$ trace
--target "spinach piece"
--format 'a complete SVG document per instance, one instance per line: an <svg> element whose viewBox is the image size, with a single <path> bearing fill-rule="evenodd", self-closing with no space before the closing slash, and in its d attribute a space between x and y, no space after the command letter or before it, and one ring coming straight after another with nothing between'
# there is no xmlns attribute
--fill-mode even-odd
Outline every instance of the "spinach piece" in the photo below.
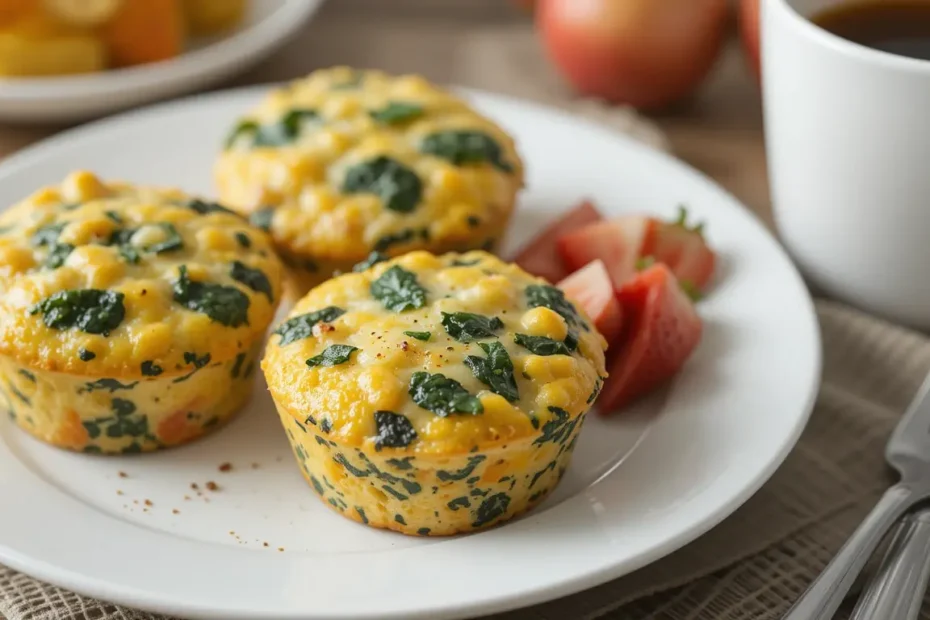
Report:
<svg viewBox="0 0 930 620"><path fill-rule="evenodd" d="M422 527L417 530L417 534L421 536L426 536L430 534L431 530L430 528L426 527Z"/></svg>
<svg viewBox="0 0 930 620"><path fill-rule="evenodd" d="M226 149L232 148L242 137L247 137L251 140L248 145L250 148L263 147L275 147L292 143L300 134L304 120L318 119L316 111L308 109L292 109L283 115L279 121L263 125L251 120L244 120L237 125L226 139L225 144Z"/></svg>
<svg viewBox="0 0 930 620"><path fill-rule="evenodd" d="M499 493L487 498L480 504L475 514L476 518L472 525L474 527L482 527L505 515L509 507L511 499L506 493Z"/></svg>
<svg viewBox="0 0 930 620"><path fill-rule="evenodd" d="M407 524L404 518L401 514L395 514L394 518L395 522L406 526Z"/></svg>
<svg viewBox="0 0 930 620"><path fill-rule="evenodd" d="M444 482L463 480L470 476L478 465L487 458L483 455L470 456L465 467L459 470L451 472L443 470L437 470L437 475L438 479Z"/></svg>
<svg viewBox="0 0 930 620"><path fill-rule="evenodd" d="M495 332L504 327L504 323L497 317L491 317L465 312L450 313L442 312L441 322L446 331L451 337L460 342L467 343L486 338L497 338Z"/></svg>
<svg viewBox="0 0 930 620"><path fill-rule="evenodd" d="M50 248L44 264L47 269L56 269L62 266L70 254L74 249L73 245L65 243L61 243L55 242Z"/></svg>
<svg viewBox="0 0 930 620"><path fill-rule="evenodd" d="M148 360L142 362L141 367L141 371L142 375L147 376L152 376L152 377L161 375L163 372L163 368L159 366L152 361Z"/></svg>
<svg viewBox="0 0 930 620"><path fill-rule="evenodd" d="M376 195L383 201L386 208L401 213L410 213L422 199L422 182L414 171L394 159L384 156L379 156L348 168L341 190L346 194L369 193Z"/></svg>
<svg viewBox="0 0 930 620"><path fill-rule="evenodd" d="M362 272L381 262L388 260L388 257L377 251L372 251L366 259L353 267L353 272Z"/></svg>
<svg viewBox="0 0 930 620"><path fill-rule="evenodd" d="M571 351L565 343L550 338L538 336L533 336L517 333L514 337L514 342L519 345L527 349L533 354L542 356L561 355L571 355Z"/></svg>
<svg viewBox="0 0 930 620"><path fill-rule="evenodd" d="M25 369L19 369L18 372L21 375L31 382L36 384L36 379L35 375L31 372Z"/></svg>
<svg viewBox="0 0 930 620"><path fill-rule="evenodd" d="M513 172L513 167L503 159L503 152L499 144L487 134L479 131L469 130L448 130L434 133L426 137L420 144L420 151L425 154L433 155L447 160L457 166L476 163L487 162L502 171L508 173Z"/></svg>
<svg viewBox="0 0 930 620"><path fill-rule="evenodd" d="M105 216L113 222L118 225L122 225L124 222L121 216L113 210L108 210L104 212Z"/></svg>
<svg viewBox="0 0 930 620"><path fill-rule="evenodd" d="M396 245L400 245L412 242L418 235L426 241L429 237L428 229L418 229L420 230L408 229L386 235L378 240L374 246L374 250L378 252L383 252Z"/></svg>
<svg viewBox="0 0 930 620"><path fill-rule="evenodd" d="M283 346L312 336L312 327L321 322L328 324L344 314L345 310L334 306L330 306L325 308L291 318L280 325L273 333L280 336L279 346Z"/></svg>
<svg viewBox="0 0 930 620"><path fill-rule="evenodd" d="M400 459L395 458L387 459L387 463L392 466L399 470L409 470L413 469L412 461L414 457L404 457Z"/></svg>
<svg viewBox="0 0 930 620"><path fill-rule="evenodd" d="M165 233L165 240L148 246L142 247L143 251L157 254L170 251L181 249L183 248L183 241L174 225L166 222L162 222L157 224Z"/></svg>
<svg viewBox="0 0 930 620"><path fill-rule="evenodd" d="M33 246L49 246L56 243L66 223L62 222L43 226L37 229L30 239Z"/></svg>
<svg viewBox="0 0 930 620"><path fill-rule="evenodd" d="M480 218L471 215L466 218L466 222L470 228L476 228L480 226L481 222Z"/></svg>
<svg viewBox="0 0 930 620"><path fill-rule="evenodd" d="M152 439L149 432L147 416L140 414L136 416L136 405L128 400L113 397L111 405L112 411L114 415L102 417L82 422L90 438L95 439L104 434L110 438L116 439L128 437L133 438ZM129 448L124 449L124 453L141 451L141 446L134 442Z"/></svg>
<svg viewBox="0 0 930 620"><path fill-rule="evenodd" d="M555 416L542 426L542 435L534 441L534 445L541 445L549 441L556 443L563 443L571 434L580 417L572 421L568 412L558 407L549 406L548 410Z"/></svg>
<svg viewBox="0 0 930 620"><path fill-rule="evenodd" d="M199 358L195 352L184 352L183 355L184 363L195 366L193 370L187 374L177 378L172 381L174 383L178 383L183 382L189 379L201 369L211 362L211 356L208 352Z"/></svg>
<svg viewBox="0 0 930 620"><path fill-rule="evenodd" d="M331 421L327 418L321 418L319 426L320 430L327 434L331 433L332 427Z"/></svg>
<svg viewBox="0 0 930 620"><path fill-rule="evenodd" d="M451 262L451 266L458 267L473 266L481 262L480 257L475 259L467 260L459 259L455 259Z"/></svg>
<svg viewBox="0 0 930 620"><path fill-rule="evenodd" d="M7 386L13 396L14 396L24 404L31 407L31 400L24 394L11 382L7 380Z"/></svg>
<svg viewBox="0 0 930 620"><path fill-rule="evenodd" d="M563 317L568 324L574 326L583 326L587 332L587 327L582 320L574 305L566 299L564 292L555 287L547 285L531 285L524 289L528 306L532 308L539 307L546 307Z"/></svg>
<svg viewBox="0 0 930 620"><path fill-rule="evenodd" d="M514 368L511 358L503 345L498 341L487 343L478 343L488 356L484 359L474 356L467 356L464 360L465 365L469 367L477 379L490 387L492 391L500 395L510 402L515 402L520 398L514 375Z"/></svg>
<svg viewBox="0 0 930 620"><path fill-rule="evenodd" d="M246 353L240 353L236 356L233 367L231 369L230 374L231 378L236 379L239 377L243 364L246 358Z"/></svg>
<svg viewBox="0 0 930 620"><path fill-rule="evenodd" d="M391 101L382 109L370 112L370 116L376 121L382 124L389 125L397 125L405 123L420 117L425 113L424 109L421 105L396 101Z"/></svg>
<svg viewBox="0 0 930 620"><path fill-rule="evenodd" d="M244 249L248 249L252 246L250 237L244 232L235 232L235 238L240 246Z"/></svg>
<svg viewBox="0 0 930 620"><path fill-rule="evenodd" d="M370 284L370 291L373 297L382 303L386 309L396 312L401 312L412 309L422 308L426 303L426 291L419 285L416 275L396 265L386 271L377 279Z"/></svg>
<svg viewBox="0 0 930 620"><path fill-rule="evenodd" d="M106 390L111 394L119 390L132 390L138 383L138 381L130 383L124 384L115 379L107 378L103 378L92 382L86 383L82 391L91 392L101 390Z"/></svg>
<svg viewBox="0 0 930 620"><path fill-rule="evenodd" d="M262 293L268 298L269 302L273 302L273 297L272 286L266 275L261 270L251 268L247 266L239 261L234 261L229 275L235 280L243 284L258 293Z"/></svg>
<svg viewBox="0 0 930 620"><path fill-rule="evenodd" d="M358 506L353 506L360 519L363 524L368 524L369 521L363 509Z"/></svg>
<svg viewBox="0 0 930 620"><path fill-rule="evenodd" d="M413 374L409 384L408 393L417 405L432 412L441 417L446 417L454 413L481 414L484 410L481 401L476 397L470 394L460 383L441 374L430 374L426 372L420 371Z"/></svg>
<svg viewBox="0 0 930 620"><path fill-rule="evenodd" d="M207 201L195 198L188 201L182 205L200 214L205 215L217 212L238 215L233 211L219 203Z"/></svg>
<svg viewBox="0 0 930 620"><path fill-rule="evenodd" d="M80 348L78 352L78 356L81 361L87 362L96 358L96 354L84 348Z"/></svg>
<svg viewBox="0 0 930 620"><path fill-rule="evenodd" d="M329 346L320 354L306 360L306 365L311 368L320 366L329 367L346 363L350 360L351 354L360 349L350 345L337 344Z"/></svg>
<svg viewBox="0 0 930 620"><path fill-rule="evenodd" d="M427 331L404 331L403 333L408 336L416 339L422 341L429 341L431 337L431 332Z"/></svg>
<svg viewBox="0 0 930 620"><path fill-rule="evenodd" d="M250 214L248 219L251 225L267 232L270 232L275 211L274 207L266 207L257 210Z"/></svg>
<svg viewBox="0 0 930 620"><path fill-rule="evenodd" d="M408 418L404 415L389 411L380 410L374 413L374 417L377 433L374 439L376 451L383 447L398 448L406 447L416 439L417 434Z"/></svg>
<svg viewBox="0 0 930 620"><path fill-rule="evenodd" d="M173 284L173 299L187 309L204 314L214 321L229 327L237 327L248 323L249 297L236 288L205 282L190 281L186 266L182 265L179 268L179 277Z"/></svg>
<svg viewBox="0 0 930 620"><path fill-rule="evenodd" d="M42 312L44 323L48 328L61 330L74 328L87 333L107 336L120 325L125 316L124 295L114 291L94 289L61 290L31 307L29 311L32 315Z"/></svg>
<svg viewBox="0 0 930 620"><path fill-rule="evenodd" d="M334 454L333 460L344 467L347 472L358 478L368 477L370 473L367 469L360 469L351 464L345 456L341 453Z"/></svg>
<svg viewBox="0 0 930 620"><path fill-rule="evenodd" d="M462 508L470 508L471 504L468 497L463 496L455 498L447 503L447 507L454 511L456 511Z"/></svg>
<svg viewBox="0 0 930 620"><path fill-rule="evenodd" d="M595 383L592 392L586 401L586 404L590 404L594 403L596 399L599 395L604 383L604 378L599 376L595 381Z"/></svg>

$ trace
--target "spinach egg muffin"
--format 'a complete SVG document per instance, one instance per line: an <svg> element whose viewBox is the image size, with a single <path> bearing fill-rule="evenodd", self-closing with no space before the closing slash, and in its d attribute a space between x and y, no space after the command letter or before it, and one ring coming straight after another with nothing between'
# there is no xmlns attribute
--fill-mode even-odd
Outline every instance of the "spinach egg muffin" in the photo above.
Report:
<svg viewBox="0 0 930 620"><path fill-rule="evenodd" d="M379 72L339 67L316 72L273 92L233 128L214 168L220 201L251 217L254 223L269 230L299 295L338 272L348 271L374 251L393 256L420 248L435 253L493 248L504 233L523 182L523 165L511 137L460 99L415 75L394 76Z"/></svg>
<svg viewBox="0 0 930 620"><path fill-rule="evenodd" d="M586 315L564 297L560 290L483 251L437 256L419 250L359 272L343 275L316 287L301 300L270 338L261 367L303 474L319 497L336 511L361 523L414 535L446 535L493 526L528 510L554 489L566 470L582 424L604 380L606 343Z"/></svg>
<svg viewBox="0 0 930 620"><path fill-rule="evenodd" d="M21 428L47 443L78 451L100 453L141 452L186 443L221 425L248 399L265 333L278 305L283 269L266 234L251 227L243 218L219 206L173 190L108 183L85 171L70 174L60 186L42 189L0 215L0 403Z"/></svg>

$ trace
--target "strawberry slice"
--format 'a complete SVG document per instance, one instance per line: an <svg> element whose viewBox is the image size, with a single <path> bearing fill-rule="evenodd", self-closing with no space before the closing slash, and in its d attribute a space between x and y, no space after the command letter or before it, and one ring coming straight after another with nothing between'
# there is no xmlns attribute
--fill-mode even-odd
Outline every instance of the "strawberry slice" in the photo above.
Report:
<svg viewBox="0 0 930 620"><path fill-rule="evenodd" d="M651 218L633 215L620 217L589 225L567 234L562 235L558 240L558 250L565 264L573 270L580 269L595 260L601 260L609 272L614 288L618 290L635 275L638 260L641 256L644 245L652 243L651 238L655 223Z"/></svg>
<svg viewBox="0 0 930 620"><path fill-rule="evenodd" d="M591 201L584 201L548 226L520 251L513 261L527 272L546 279L551 282L557 282L567 276L573 270L566 267L556 252L556 240L561 236L572 231L603 219Z"/></svg>
<svg viewBox="0 0 930 620"><path fill-rule="evenodd" d="M641 272L618 293L625 317L624 333L614 355L608 361L608 376L597 401L601 413L610 413L636 400L673 377L682 367L700 342L702 334L702 322L690 300L667 266L657 263Z"/></svg>
<svg viewBox="0 0 930 620"><path fill-rule="evenodd" d="M614 293L612 281L603 261L595 260L558 283L558 287L562 289L568 298L577 303L594 322L597 329L604 337L611 344L621 333L623 317L622 308Z"/></svg>
<svg viewBox="0 0 930 620"><path fill-rule="evenodd" d="M686 290L693 293L702 291L706 288L714 273L716 260L715 254L709 247L703 235L703 223L689 226L686 208L680 206L678 219L672 222L656 221L654 233L641 250L642 257L651 257L669 267Z"/></svg>

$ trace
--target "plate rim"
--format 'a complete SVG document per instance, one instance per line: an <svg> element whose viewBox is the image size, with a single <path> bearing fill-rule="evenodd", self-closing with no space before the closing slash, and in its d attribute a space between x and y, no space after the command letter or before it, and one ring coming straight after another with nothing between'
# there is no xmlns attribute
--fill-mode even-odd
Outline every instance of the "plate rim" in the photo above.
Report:
<svg viewBox="0 0 930 620"><path fill-rule="evenodd" d="M812 296L787 252L758 216L726 189L702 172L672 155L650 147L631 137L597 122L545 104L476 89L453 86L454 91L492 104L496 102L528 108L573 124L580 124L611 134L611 139L624 142L633 149L664 160L669 165L728 199L727 209L734 208L750 219L757 232L766 237L790 273L804 306L803 314L811 335L812 373L807 379L804 406L795 419L790 433L783 438L775 455L741 490L709 512L704 518L633 558L562 578L557 586L536 587L481 600L466 607L449 608L434 604L415 611L388 611L377 618L457 618L464 614L498 613L541 603L582 591L643 568L694 541L722 522L757 492L774 474L794 448L809 420L815 405L823 370L822 336ZM119 586L121 591L107 590L113 586L78 575L58 575L56 567L19 557L0 545L0 558L10 568L74 591L132 607L143 608L154 612L204 618L217 618L216 613L223 613L225 618L253 618L251 615L229 615L226 610L219 612L152 600L148 593L132 592L128 586ZM231 96L259 95L277 84L271 83L215 91L205 94L187 96L134 109L68 129L28 147L0 162L0 176L16 173L16 169L57 145L95 132L104 125L126 123L150 114L169 113L195 101L206 102ZM38 564L45 569L40 576L35 569ZM308 617L304 614L280 617ZM358 617L342 615L329 617Z"/></svg>
<svg viewBox="0 0 930 620"><path fill-rule="evenodd" d="M270 50L285 44L323 4L326 0L282 0L281 6L263 19L199 48L188 50L175 58L131 67L112 69L97 73L43 78L14 78L0 79L0 102L11 104L45 101L51 98L82 99L106 96L128 89L154 88L165 92L178 84L187 82L206 73L232 70L249 62L258 60ZM113 116L92 121L107 120Z"/></svg>

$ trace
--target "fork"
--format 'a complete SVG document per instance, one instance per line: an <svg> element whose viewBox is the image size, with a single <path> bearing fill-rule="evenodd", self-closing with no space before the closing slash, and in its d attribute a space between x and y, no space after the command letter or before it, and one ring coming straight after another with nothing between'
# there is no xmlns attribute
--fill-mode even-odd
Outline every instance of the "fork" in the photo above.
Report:
<svg viewBox="0 0 930 620"><path fill-rule="evenodd" d="M904 518L897 528L880 566L866 586L849 620L914 620L918 618L930 578L930 508L924 506Z"/></svg>
<svg viewBox="0 0 930 620"><path fill-rule="evenodd" d="M886 447L886 460L900 475L899 482L888 489L870 513L820 575L784 616L782 620L830 620L836 612L868 560L892 526L920 501L930 497L930 375L928 375L907 411L895 429Z"/></svg>

